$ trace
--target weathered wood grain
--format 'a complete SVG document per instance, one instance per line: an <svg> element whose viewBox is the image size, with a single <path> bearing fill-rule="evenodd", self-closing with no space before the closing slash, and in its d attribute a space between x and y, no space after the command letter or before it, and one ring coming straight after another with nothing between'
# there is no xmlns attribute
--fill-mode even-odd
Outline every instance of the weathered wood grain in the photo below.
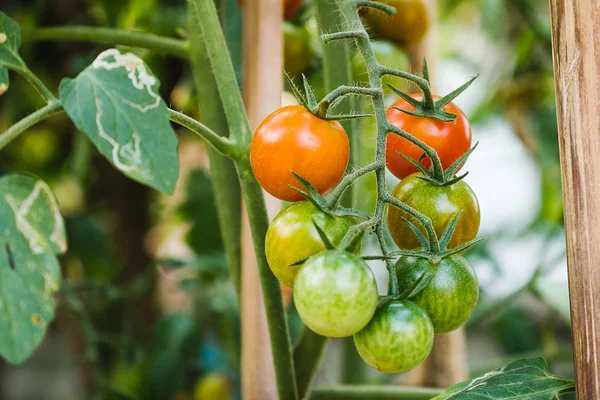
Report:
<svg viewBox="0 0 600 400"><path fill-rule="evenodd" d="M569 281L577 394L579 399L600 399L600 89L600 0L550 0L551 12L556 95L561 159Z"/></svg>
<svg viewBox="0 0 600 400"><path fill-rule="evenodd" d="M244 100L251 128L254 130L266 116L281 105L282 80L274 77L282 77L283 60L282 49L282 29L283 11L282 0L246 0L244 8L243 81ZM270 400L278 398L269 336L253 244L246 215L244 212L242 230L242 291L241 310L242 332L242 400ZM267 197L267 207L271 217L280 209L280 202L272 197Z"/></svg>

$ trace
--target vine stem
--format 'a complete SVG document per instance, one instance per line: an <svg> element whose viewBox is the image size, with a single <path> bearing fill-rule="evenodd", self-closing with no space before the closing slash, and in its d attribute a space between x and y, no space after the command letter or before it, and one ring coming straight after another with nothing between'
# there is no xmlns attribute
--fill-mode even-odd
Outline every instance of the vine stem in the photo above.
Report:
<svg viewBox="0 0 600 400"><path fill-rule="evenodd" d="M424 79L410 74L404 74L380 65L371 46L369 37L359 18L357 11L360 1L352 1L340 2L340 13L344 21L346 31L323 35L325 41L354 38L356 45L364 60L367 69L377 129L376 162L377 200L375 212L372 219L359 224L368 227L374 226L374 230L383 256L389 255L384 235L383 218L386 203L400 208L420 221L427 230L432 251L439 250L439 243L430 219L407 205L396 200L392 201L386 186L385 156L387 135L391 132L398 134L398 129L392 129L387 119L382 84L382 77L393 73L418 84ZM386 259L386 266L388 270L390 281L388 295L393 297L398 296L398 279L392 259ZM402 130L400 135L412 138L411 142L420 147L431 159L433 164L441 168L441 164L434 150Z"/></svg>
<svg viewBox="0 0 600 400"><path fill-rule="evenodd" d="M13 125L0 135L0 150L1 150L14 140L22 133L30 127L49 117L54 114L58 113L62 110L62 106L61 102L57 100L49 103L49 104L22 119Z"/></svg>
<svg viewBox="0 0 600 400"><path fill-rule="evenodd" d="M154 51L158 53L171 55L185 59L189 59L189 43L183 40L165 37L147 33L108 28L103 28L83 26L66 26L62 27L49 27L36 29L25 34L25 40L34 41L64 40L83 41L123 45L144 48Z"/></svg>

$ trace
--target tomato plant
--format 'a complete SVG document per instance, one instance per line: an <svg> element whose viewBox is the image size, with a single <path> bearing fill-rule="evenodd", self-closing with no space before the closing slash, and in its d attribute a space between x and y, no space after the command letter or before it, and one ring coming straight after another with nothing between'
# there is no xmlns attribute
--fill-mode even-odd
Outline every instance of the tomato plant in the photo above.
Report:
<svg viewBox="0 0 600 400"><path fill-rule="evenodd" d="M476 237L480 223L480 214L479 203L473 191L463 180L450 185L439 186L423 180L421 174L413 174L401 181L392 192L393 197L413 208L431 219L436 235L442 235L448 225L456 214L460 212L457 225L449 245L451 249L472 240ZM395 243L402 249L412 249L420 247L420 244L403 218L418 224L417 219L408 213L397 208L389 206L387 214L387 223L390 234Z"/></svg>
<svg viewBox="0 0 600 400"><path fill-rule="evenodd" d="M373 274L366 263L359 257L350 253L337 250L330 250L313 256L306 261L298 273L294 288L294 299L299 315L308 328L321 335L329 337L343 337L355 334L367 325L373 316L378 302L378 294L377 285Z"/></svg>
<svg viewBox="0 0 600 400"><path fill-rule="evenodd" d="M436 334L449 333L463 325L469 318L473 312L478 301L479 289L477 278L469 262L463 257L459 255L454 255L442 258L438 263L424 258L405 256L396 263L395 267L400 278L400 288L410 288L417 281L427 274L431 274L428 278L428 282L424 289L409 298L421 307L431 319Z"/></svg>
<svg viewBox="0 0 600 400"><path fill-rule="evenodd" d="M362 359L372 367L381 371L391 373L399 373L409 371L424 361L431 351L433 344L434 330L430 319L421 307L411 301L392 301L385 304L377 311L369 324L362 330L354 336L355 345Z"/></svg>
<svg viewBox="0 0 600 400"><path fill-rule="evenodd" d="M275 218L268 228L266 236L265 251L268 263L275 276L284 284L289 287L294 287L294 280L302 265L292 266L290 265L325 250L325 246L322 241L315 226L316 223L328 236L334 245L339 245L353 223L350 217L340 218L332 217L319 210L311 203L307 201L302 201L291 205L282 210Z"/></svg>
<svg viewBox="0 0 600 400"><path fill-rule="evenodd" d="M370 9L365 13L365 17L372 28L379 36L393 40L404 46L409 46L418 43L428 31L430 24L430 19L427 8L424 0L383 0L382 2L397 9L395 15L390 17L383 12L378 10Z"/></svg>
<svg viewBox="0 0 600 400"><path fill-rule="evenodd" d="M291 171L295 172L306 179L322 194L326 193L339 183L347 167L350 152L347 134L339 122L320 119L301 106L289 106L278 109L268 116L257 129L251 142L250 153L252 169L257 180L263 188L273 196L286 201L300 201L304 197L293 188L303 188Z"/></svg>
<svg viewBox="0 0 600 400"><path fill-rule="evenodd" d="M395 126L406 131L435 150L439 157L443 168L446 169L450 166L471 148L472 135L470 125L466 116L455 104L451 103L445 106L442 110L456 115L456 122L447 122L425 117L410 115L398 110L414 110L415 108L404 99L400 99L389 108L386 113L389 122ZM416 167L403 158L400 154L415 160L419 160L423 154L423 150L407 140L391 133L387 138L386 149L386 166L397 178L402 179L418 171ZM431 168L431 160L425 156L420 162L426 168ZM413 94L411 97L419 101L423 99L422 94ZM434 99L439 100L440 96L434 96Z"/></svg>

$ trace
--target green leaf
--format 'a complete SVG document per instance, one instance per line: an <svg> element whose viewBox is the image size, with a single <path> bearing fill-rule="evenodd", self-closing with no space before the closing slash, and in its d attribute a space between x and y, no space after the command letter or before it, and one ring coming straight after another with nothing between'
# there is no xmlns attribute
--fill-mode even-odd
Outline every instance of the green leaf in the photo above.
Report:
<svg viewBox="0 0 600 400"><path fill-rule="evenodd" d="M0 355L11 363L20 363L27 359L43 339L48 325L54 318L54 306L51 295L59 289L61 280L60 269L56 256L66 250L66 238L63 221L56 201L48 186L42 181L28 175L20 174L11 174L0 178Z"/></svg>
<svg viewBox="0 0 600 400"><path fill-rule="evenodd" d="M0 66L0 96L1 96L8 90L9 86L9 75L8 70L6 67Z"/></svg>
<svg viewBox="0 0 600 400"><path fill-rule="evenodd" d="M18 53L21 42L21 32L18 24L4 13L0 11L0 64L9 67L18 68L23 66L23 62Z"/></svg>
<svg viewBox="0 0 600 400"><path fill-rule="evenodd" d="M534 358L515 361L502 368L490 372L478 378L451 386L442 394L432 400L447 400L451 399L462 400L488 399L493 400L525 399L530 400L547 400L558 399L559 394L565 393L574 390L574 384L572 380L556 376L549 373L546 361L542 357Z"/></svg>
<svg viewBox="0 0 600 400"><path fill-rule="evenodd" d="M441 250L446 250L446 248L450 241L457 225L458 221L459 218L462 212L462 210L456 214L447 226L440 239L439 245Z"/></svg>
<svg viewBox="0 0 600 400"><path fill-rule="evenodd" d="M118 169L130 178L169 194L173 193L179 174L179 162L177 150L178 141L169 121L168 109L158 93L159 82L140 58L132 53L123 53L115 49L109 49L100 54L93 63L74 79L66 79L61 82L59 90L65 111L79 129L85 133L107 159Z"/></svg>

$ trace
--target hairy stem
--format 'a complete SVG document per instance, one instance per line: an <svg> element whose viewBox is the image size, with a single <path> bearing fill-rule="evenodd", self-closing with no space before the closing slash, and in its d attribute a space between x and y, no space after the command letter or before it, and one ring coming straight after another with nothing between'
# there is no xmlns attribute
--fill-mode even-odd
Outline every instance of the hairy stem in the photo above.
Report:
<svg viewBox="0 0 600 400"><path fill-rule="evenodd" d="M189 58L189 43L183 40L165 37L148 33L118 29L81 26L64 26L62 27L55 27L39 28L24 34L24 40L29 41L41 41L62 40L83 41L123 45L148 49L163 54L171 55L185 59Z"/></svg>
<svg viewBox="0 0 600 400"><path fill-rule="evenodd" d="M62 111L62 106L60 101L53 101L44 107L29 115L19 121L13 125L4 132L0 134L0 151L27 129L52 115Z"/></svg>
<svg viewBox="0 0 600 400"><path fill-rule="evenodd" d="M220 136L209 128L198 121L182 113L169 109L169 114L171 121L187 128L201 137L216 150L220 153L234 158L238 157L237 147L226 137Z"/></svg>

